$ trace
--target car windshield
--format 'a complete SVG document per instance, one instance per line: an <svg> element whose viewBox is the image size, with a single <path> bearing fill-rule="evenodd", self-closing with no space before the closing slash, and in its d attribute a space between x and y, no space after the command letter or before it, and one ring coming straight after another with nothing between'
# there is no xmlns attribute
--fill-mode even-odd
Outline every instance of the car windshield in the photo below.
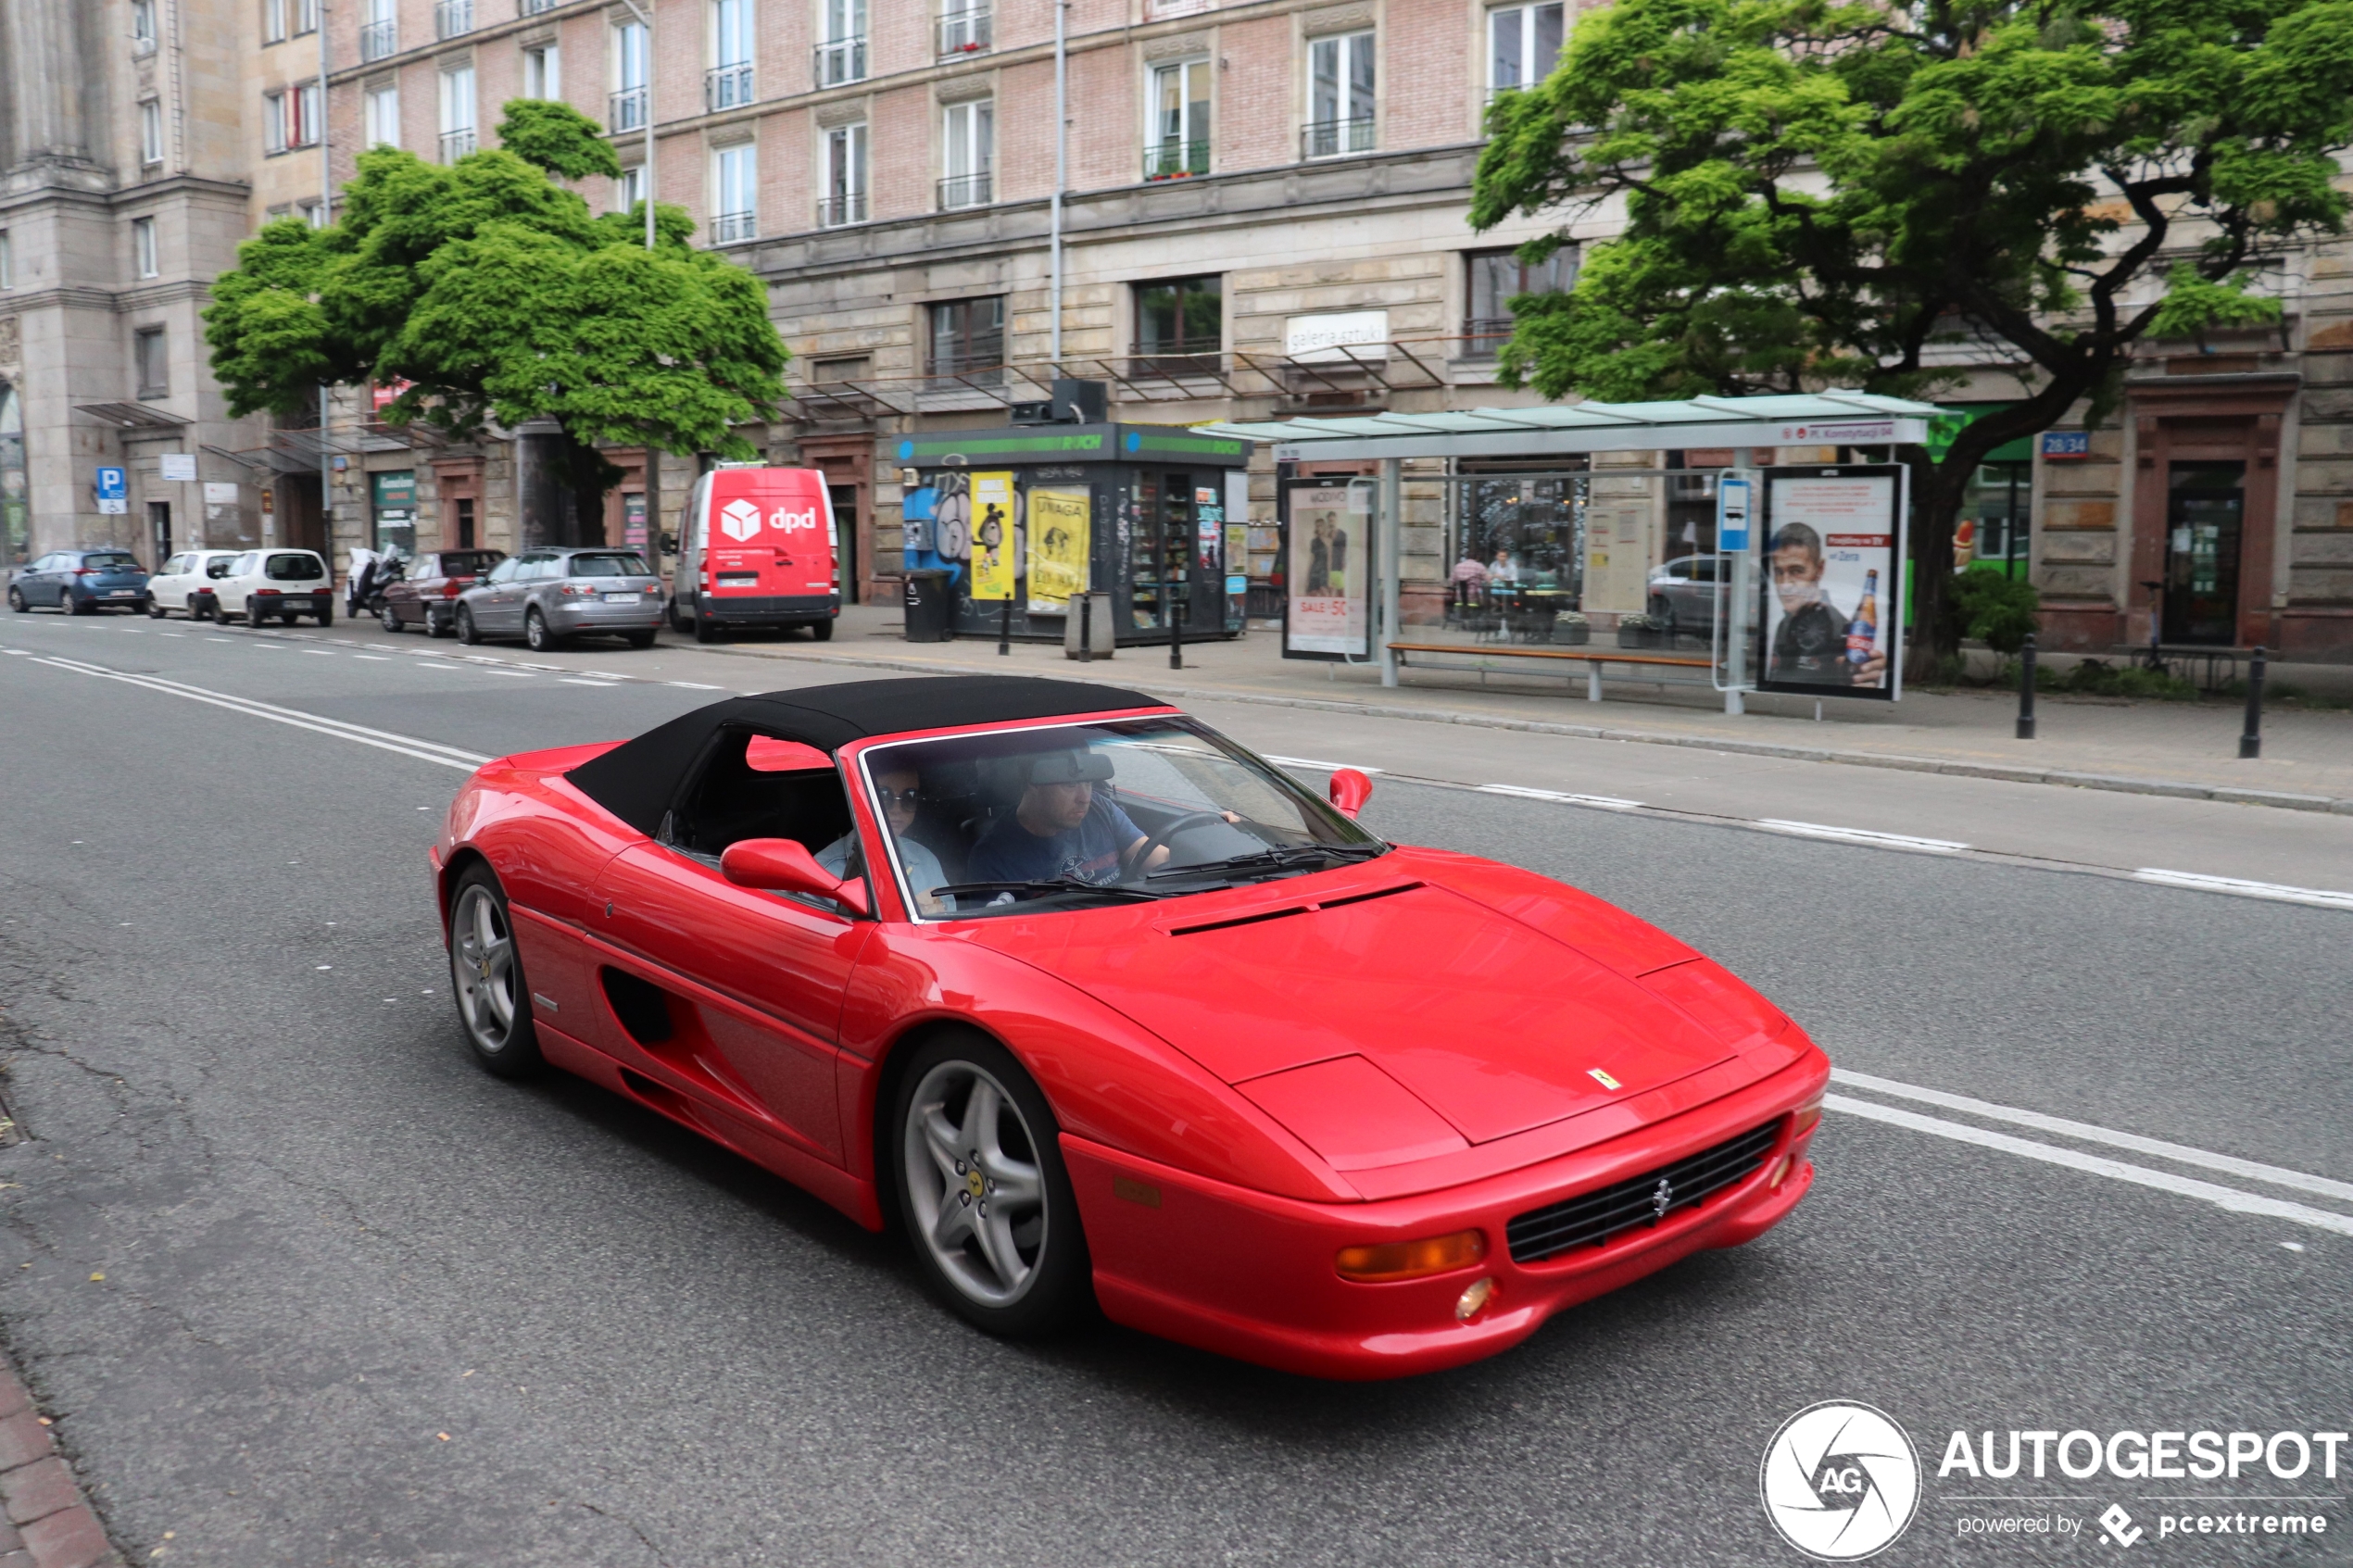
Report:
<svg viewBox="0 0 2353 1568"><path fill-rule="evenodd" d="M570 561L570 574L576 577L610 577L652 575L643 558L632 552L573 556Z"/></svg>
<svg viewBox="0 0 2353 1568"><path fill-rule="evenodd" d="M324 574L316 558L302 554L276 554L270 557L267 567L267 577L273 581L308 581Z"/></svg>
<svg viewBox="0 0 2353 1568"><path fill-rule="evenodd" d="M1165 717L991 732L877 746L863 753L863 770L909 892L923 914L967 916L1166 897L1305 872L1382 854L1388 847L1271 765L1191 720Z"/></svg>
<svg viewBox="0 0 2353 1568"><path fill-rule="evenodd" d="M94 571L122 571L138 570L137 560L127 554L93 554L84 558L83 566Z"/></svg>

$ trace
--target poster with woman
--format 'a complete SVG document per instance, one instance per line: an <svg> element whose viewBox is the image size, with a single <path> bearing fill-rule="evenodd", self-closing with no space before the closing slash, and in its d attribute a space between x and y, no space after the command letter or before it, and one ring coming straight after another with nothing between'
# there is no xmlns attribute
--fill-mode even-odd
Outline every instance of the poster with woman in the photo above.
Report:
<svg viewBox="0 0 2353 1568"><path fill-rule="evenodd" d="M1369 656L1368 572L1365 542L1370 533L1370 486L1306 485L1288 488L1285 655L1321 658L1362 658Z"/></svg>
<svg viewBox="0 0 2353 1568"><path fill-rule="evenodd" d="M1890 699L1900 691L1903 470L1895 466L1853 466L1768 470L1764 583L1766 656L1761 689Z"/></svg>

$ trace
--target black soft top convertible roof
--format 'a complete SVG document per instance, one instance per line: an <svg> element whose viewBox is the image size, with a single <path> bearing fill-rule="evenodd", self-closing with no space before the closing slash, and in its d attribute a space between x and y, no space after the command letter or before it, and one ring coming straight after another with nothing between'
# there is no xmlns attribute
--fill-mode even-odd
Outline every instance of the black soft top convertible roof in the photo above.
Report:
<svg viewBox="0 0 2353 1568"><path fill-rule="evenodd" d="M873 736L962 726L1170 706L1141 692L1085 683L1024 677L969 676L905 678L849 683L724 699L669 721L570 771L566 779L598 804L641 833L655 834L685 778L712 735L725 726L740 725L832 753L849 742Z"/></svg>

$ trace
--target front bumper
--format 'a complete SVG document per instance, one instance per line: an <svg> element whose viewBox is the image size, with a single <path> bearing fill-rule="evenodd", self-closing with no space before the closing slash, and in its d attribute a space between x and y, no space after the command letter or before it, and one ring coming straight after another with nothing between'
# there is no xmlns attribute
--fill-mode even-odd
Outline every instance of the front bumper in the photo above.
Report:
<svg viewBox="0 0 2353 1568"><path fill-rule="evenodd" d="M1337 1379L1376 1379L1430 1372L1480 1359L1525 1339L1554 1313L1644 1277L1698 1250L1742 1246L1785 1218L1812 1185L1811 1128L1793 1135L1793 1111L1824 1088L1828 1060L1811 1050L1804 1060L1746 1089L1616 1139L1498 1176L1414 1197L1357 1204L1321 1204L1271 1197L1191 1175L1065 1134L1062 1141L1092 1254L1098 1299L1114 1321L1200 1348L1293 1373ZM1510 1258L1505 1229L1513 1216L1634 1176L1777 1120L1772 1147L1747 1177L1655 1223L1619 1232L1603 1244L1522 1264ZM1477 1226L1490 1249L1478 1264L1397 1284L1358 1284L1340 1277L1333 1261L1342 1247L1450 1234ZM1454 1315L1465 1288L1483 1276L1495 1282L1487 1304L1465 1322Z"/></svg>

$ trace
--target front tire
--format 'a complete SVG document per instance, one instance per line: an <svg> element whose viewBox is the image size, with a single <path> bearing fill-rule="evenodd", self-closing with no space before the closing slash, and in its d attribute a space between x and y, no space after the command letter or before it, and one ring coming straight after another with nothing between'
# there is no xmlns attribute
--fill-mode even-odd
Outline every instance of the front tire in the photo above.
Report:
<svg viewBox="0 0 2353 1568"><path fill-rule="evenodd" d="M478 864L461 876L452 903L448 951L453 989L462 1026L477 1061L494 1075L510 1079L532 1075L545 1064L536 1041L529 989L522 970L506 899L493 872Z"/></svg>
<svg viewBox="0 0 2353 1568"><path fill-rule="evenodd" d="M7 593L7 600L9 608L14 613L29 613L30 607L21 592L12 584Z"/></svg>
<svg viewBox="0 0 2353 1568"><path fill-rule="evenodd" d="M160 621L168 618L168 611L159 600L151 597L146 601L145 609L149 619Z"/></svg>
<svg viewBox="0 0 2353 1568"><path fill-rule="evenodd" d="M482 639L470 608L460 605L456 615L458 639L466 646L478 646Z"/></svg>
<svg viewBox="0 0 2353 1568"><path fill-rule="evenodd" d="M1092 1302L1090 1264L1072 1186L1059 1151L1059 1127L1040 1090L1008 1050L976 1033L956 1033L917 1046L900 1078L892 1116L891 1164L901 1219L926 1283L947 1306L984 1331L1002 1336L1032 1336L1062 1329L1076 1321Z"/></svg>
<svg viewBox="0 0 2353 1568"><path fill-rule="evenodd" d="M379 606L378 620L381 627L386 633L396 633L403 630L403 623L396 608L388 603Z"/></svg>

